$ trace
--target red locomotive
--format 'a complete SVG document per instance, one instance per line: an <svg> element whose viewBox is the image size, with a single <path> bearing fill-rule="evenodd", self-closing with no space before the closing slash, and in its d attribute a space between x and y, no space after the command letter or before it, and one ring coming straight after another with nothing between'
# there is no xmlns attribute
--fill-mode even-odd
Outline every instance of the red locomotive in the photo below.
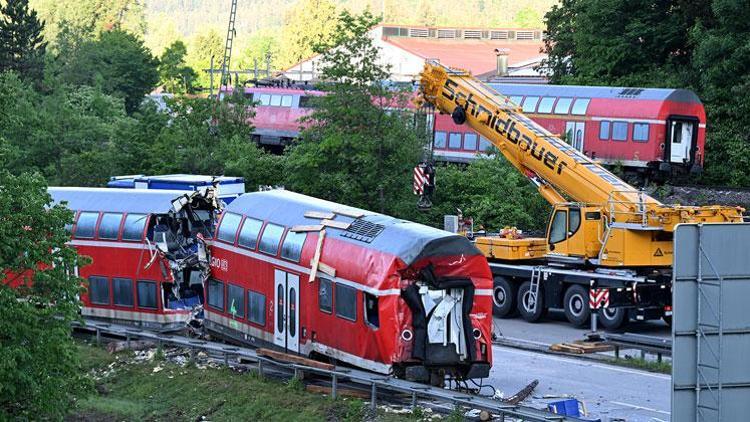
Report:
<svg viewBox="0 0 750 422"><path fill-rule="evenodd" d="M213 237L216 202L212 195L201 192L190 192L162 190L128 190L101 188L52 188L48 189L55 203L64 203L75 212L75 222L70 229L72 234L71 244L82 255L91 257L92 263L79 269L79 275L88 281L87 292L82 295L82 313L85 317L135 325L160 331L179 330L184 328L202 302L203 282L209 272L205 244L199 239Z"/></svg>
<svg viewBox="0 0 750 422"><path fill-rule="evenodd" d="M706 119L703 104L693 92L681 89L632 88L514 84L491 84L490 86L522 108L524 113L550 131L563 137L572 145L587 155L608 165L621 166L627 171L645 177L660 174L699 172L703 167ZM253 123L255 127L254 139L264 145L286 145L299 134L299 118L309 113L309 100L311 96L323 95L320 91L286 88L254 87L245 89L245 95L259 103ZM437 160L453 162L468 162L489 148L490 143L464 125L455 125L448 115L437 115L435 121L434 155Z"/></svg>
<svg viewBox="0 0 750 422"><path fill-rule="evenodd" d="M325 357L384 374L391 373L414 380L441 382L445 374L467 379L487 377L491 362L492 280L486 259L466 238L421 225L281 190L245 194L231 203L224 212L211 248L211 277L207 282L204 326L208 332L252 345L270 345L286 351L314 357ZM333 218L307 232L309 226L322 223L310 217L311 213L318 217ZM329 268L327 272L315 271L319 262ZM325 232L314 231L326 225Z"/></svg>

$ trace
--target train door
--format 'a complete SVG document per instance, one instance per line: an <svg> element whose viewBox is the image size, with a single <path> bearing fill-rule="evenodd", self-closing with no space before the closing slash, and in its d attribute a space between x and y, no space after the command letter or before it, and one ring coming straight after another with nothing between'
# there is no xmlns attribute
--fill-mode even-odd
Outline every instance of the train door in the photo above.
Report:
<svg viewBox="0 0 750 422"><path fill-rule="evenodd" d="M274 272L274 298L275 300L274 343L278 346L292 352L299 352L299 276L276 269Z"/></svg>
<svg viewBox="0 0 750 422"><path fill-rule="evenodd" d="M668 122L669 160L671 163L686 163L691 161L691 151L697 138L697 121L686 120L682 119L670 118Z"/></svg>
<svg viewBox="0 0 750 422"><path fill-rule="evenodd" d="M576 121L572 122L566 122L566 141L578 151L583 151L585 124L584 122Z"/></svg>

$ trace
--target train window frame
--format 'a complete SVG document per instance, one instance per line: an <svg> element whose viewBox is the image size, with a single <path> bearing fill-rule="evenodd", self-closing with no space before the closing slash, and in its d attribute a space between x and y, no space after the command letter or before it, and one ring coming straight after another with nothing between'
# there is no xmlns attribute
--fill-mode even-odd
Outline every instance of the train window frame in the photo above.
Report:
<svg viewBox="0 0 750 422"><path fill-rule="evenodd" d="M464 133L464 137L463 144L464 148L463 149L471 151L478 151L478 147L479 141L478 134L474 133ZM468 140L473 137L473 146L471 147L468 145L471 141Z"/></svg>
<svg viewBox="0 0 750 422"><path fill-rule="evenodd" d="M599 140L606 141L610 140L611 136L611 121L607 120L603 120L599 122ZM606 137L602 137L602 129L603 129L606 124Z"/></svg>
<svg viewBox="0 0 750 422"><path fill-rule="evenodd" d="M264 106L269 106L271 101L271 94L265 93L260 93L258 101L259 105Z"/></svg>
<svg viewBox="0 0 750 422"><path fill-rule="evenodd" d="M104 240L113 240L115 241L119 239L119 235L123 220L123 213L107 212L103 212L100 218L100 221L97 227L97 239ZM115 228L113 224L112 225L113 221L107 221L105 227L105 220L109 216L119 216L119 218ZM103 234L102 231L103 228L107 229L108 232Z"/></svg>
<svg viewBox="0 0 750 422"><path fill-rule="evenodd" d="M96 305L105 305L109 306L112 302L111 292L112 290L109 278L102 276L93 275L88 277L89 286L87 291L90 303ZM106 288L106 302L98 302L93 299L92 294L92 280L103 281Z"/></svg>
<svg viewBox="0 0 750 422"><path fill-rule="evenodd" d="M357 293L358 289L339 282L334 283L334 309L337 317L348 321L355 322L357 321ZM343 312L351 310L353 315ZM351 294L351 296L345 296L344 294L348 295Z"/></svg>
<svg viewBox="0 0 750 422"><path fill-rule="evenodd" d="M137 242L143 242L144 232L146 227L149 219L149 214L133 213L129 213L125 215L125 216L121 231L122 231L121 238L122 241ZM142 221L138 237L137 239L130 236L130 233L135 233L135 231L129 231L129 227L131 227L133 223L129 224L131 217L139 218L135 222Z"/></svg>
<svg viewBox="0 0 750 422"><path fill-rule="evenodd" d="M524 95L512 95L506 97L514 104L520 106L524 99Z"/></svg>
<svg viewBox="0 0 750 422"><path fill-rule="evenodd" d="M80 212L76 221L73 237L81 239L93 239L97 232L97 228L100 215L100 212L88 211ZM94 216L93 225L89 226L88 224L84 226L88 230L90 227L91 234L82 236L80 234L80 226L81 218L85 216Z"/></svg>
<svg viewBox="0 0 750 422"><path fill-rule="evenodd" d="M559 97L556 102L553 110L553 114L562 114L566 115L569 114L574 98L570 97ZM561 110L561 107L565 107L565 110Z"/></svg>
<svg viewBox="0 0 750 422"><path fill-rule="evenodd" d="M284 234L285 228L284 226L268 222L263 229L258 246L258 251L271 256L277 256L280 248L280 244ZM273 250L267 249L266 246L272 245L271 241L275 241L275 245ZM266 235L270 233L274 238L266 240ZM268 232L271 227L274 232ZM281 231L277 231L278 228Z"/></svg>
<svg viewBox="0 0 750 422"><path fill-rule="evenodd" d="M293 96L290 94L283 94L281 98L281 107L287 107L291 108L293 103Z"/></svg>
<svg viewBox="0 0 750 422"><path fill-rule="evenodd" d="M210 278L208 282L207 296L206 301L207 306L212 309L223 313L225 306L225 283L222 281L214 278ZM220 295L216 295L212 288L217 286L220 287ZM214 297L218 297L220 302L218 305Z"/></svg>
<svg viewBox="0 0 750 422"><path fill-rule="evenodd" d="M558 98L556 97L544 96L546 97L542 97L537 108L537 113L542 114L552 114L556 102Z"/></svg>
<svg viewBox="0 0 750 422"><path fill-rule="evenodd" d="M242 221L243 216L240 214L226 212L222 217L220 224L216 233L216 240L229 244L235 244ZM232 237L231 241L227 238L222 238L223 229L227 223L232 224L230 221L227 221L228 218L234 218L234 216L238 218L236 225L234 227L234 233Z"/></svg>
<svg viewBox="0 0 750 422"><path fill-rule="evenodd" d="M433 144L435 148L444 149L447 147L448 133L444 131L435 131Z"/></svg>
<svg viewBox="0 0 750 422"><path fill-rule="evenodd" d="M245 289L241 286L231 283L227 283L226 293L227 299L227 313L235 319L245 319L245 314L246 310L245 305ZM235 304L236 313L231 313L231 308L233 304L232 301L238 298L241 300L239 307ZM239 292L239 295L236 294Z"/></svg>
<svg viewBox="0 0 750 422"><path fill-rule="evenodd" d="M458 150L462 149L462 141L463 135L459 132L450 132L448 138L448 144L447 148L450 149L454 150ZM453 146L455 145L453 141L455 140L455 136L457 136L458 140L458 146Z"/></svg>
<svg viewBox="0 0 750 422"><path fill-rule="evenodd" d="M281 248L281 258L297 263L300 261L303 248L307 238L307 232L295 232L288 230L283 240Z"/></svg>
<svg viewBox="0 0 750 422"><path fill-rule="evenodd" d="M632 126L632 138L633 142L644 143L648 143L650 136L650 124L646 122L634 122ZM637 130L640 126L641 129L645 129L645 137L636 135L643 135L643 133L639 133Z"/></svg>
<svg viewBox="0 0 750 422"><path fill-rule="evenodd" d="M333 305L334 299L333 286L333 282L326 278L319 278L318 295L318 300L319 310L324 313L329 314L333 314ZM324 294L328 294L328 299L325 303L320 299L326 295ZM326 305L324 308L324 304Z"/></svg>
<svg viewBox="0 0 750 422"><path fill-rule="evenodd" d="M281 105L281 99L282 95L280 94L271 94L270 104L269 105L273 107L280 107Z"/></svg>
<svg viewBox="0 0 750 422"><path fill-rule="evenodd" d="M118 306L132 308L135 306L135 295L133 283L132 279L124 277L112 277L112 289L113 305ZM118 291L122 286L127 286L129 291L129 295L120 291L121 294L119 296ZM118 296L124 299L125 298L129 298L129 303L123 303L120 301L118 301ZM120 285L118 288L118 284Z"/></svg>
<svg viewBox="0 0 750 422"><path fill-rule="evenodd" d="M247 301L248 299L247 308L247 321L261 327L266 327L266 297L263 293L248 289L247 292ZM261 312L256 315L253 313L260 303ZM261 316L260 320L256 319L256 316Z"/></svg>
<svg viewBox="0 0 750 422"><path fill-rule="evenodd" d="M492 142L488 139L480 135L480 139L478 147L478 151L481 152L488 152L491 148L493 146Z"/></svg>
<svg viewBox="0 0 750 422"><path fill-rule="evenodd" d="M628 138L629 128L629 123L625 121L613 121L612 123L611 136L611 140L618 142L627 142ZM616 128L618 127L622 128L622 125L624 125L624 129L622 131L624 137L616 137Z"/></svg>
<svg viewBox="0 0 750 422"><path fill-rule="evenodd" d="M253 250L257 248L258 244L258 240L263 227L263 221L250 217L246 217L242 223L239 233L237 241L238 246L246 249ZM247 227L249 231L250 230L254 230L254 237L248 236L252 233L245 233ZM248 222L256 226L254 227L248 226ZM252 243L247 241L252 240Z"/></svg>
<svg viewBox="0 0 750 422"><path fill-rule="evenodd" d="M591 98L576 98L571 108L570 114L575 115L586 115L587 109L590 103Z"/></svg>
<svg viewBox="0 0 750 422"><path fill-rule="evenodd" d="M148 280L137 280L136 284L136 288L137 304L138 308L149 309L155 310L158 309L158 302L159 302L157 281ZM150 286L149 288L153 287L153 306L142 304L141 286Z"/></svg>
<svg viewBox="0 0 750 422"><path fill-rule="evenodd" d="M364 307L363 312L365 322L367 326L374 330L379 330L379 297L371 293L363 292L363 303ZM374 321L373 318L373 311L372 307L367 306L371 303L374 303Z"/></svg>
<svg viewBox="0 0 750 422"><path fill-rule="evenodd" d="M534 113L541 98L540 96L526 96L523 101L521 105L522 109L522 112L527 113Z"/></svg>

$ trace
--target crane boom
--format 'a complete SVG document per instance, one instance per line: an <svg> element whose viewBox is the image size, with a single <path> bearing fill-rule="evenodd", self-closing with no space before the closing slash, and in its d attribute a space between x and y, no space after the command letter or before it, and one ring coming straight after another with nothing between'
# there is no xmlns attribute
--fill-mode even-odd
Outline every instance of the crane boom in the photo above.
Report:
<svg viewBox="0 0 750 422"><path fill-rule="evenodd" d="M678 223L709 221L742 221L741 208L715 206L705 207L667 206L625 182L615 175L523 114L517 106L475 78L468 72L449 68L435 61L427 61L421 76L421 96L423 100L431 103L443 113L450 113L456 123L466 123L490 141L510 163L535 184L544 198L554 205L566 201L566 197L575 202L598 205L614 221L634 223L669 231Z"/></svg>

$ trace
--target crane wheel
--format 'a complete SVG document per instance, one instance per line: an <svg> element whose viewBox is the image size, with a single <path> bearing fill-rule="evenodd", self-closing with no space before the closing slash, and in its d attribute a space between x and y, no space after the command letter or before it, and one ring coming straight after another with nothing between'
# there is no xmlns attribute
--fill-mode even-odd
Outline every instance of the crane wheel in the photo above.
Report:
<svg viewBox="0 0 750 422"><path fill-rule="evenodd" d="M530 291L531 283L529 280L520 285L517 295L517 308L522 318L528 322L536 322L543 316L545 309L543 290L540 285L539 293L537 299L536 307L532 312L533 304L533 298Z"/></svg>
<svg viewBox="0 0 750 422"><path fill-rule="evenodd" d="M461 106L457 106L452 113L451 116L455 124L460 125L464 124L466 121L466 114L465 109Z"/></svg>
<svg viewBox="0 0 750 422"><path fill-rule="evenodd" d="M580 285L576 284L572 284L567 289L564 296L564 312L567 320L572 324L576 326L582 326L589 320L590 312L588 301L589 294L587 289Z"/></svg>
<svg viewBox="0 0 750 422"><path fill-rule="evenodd" d="M493 314L495 317L504 318L510 317L516 310L516 297L517 293L516 286L508 281L506 278L498 276L494 278L492 298L493 300Z"/></svg>

